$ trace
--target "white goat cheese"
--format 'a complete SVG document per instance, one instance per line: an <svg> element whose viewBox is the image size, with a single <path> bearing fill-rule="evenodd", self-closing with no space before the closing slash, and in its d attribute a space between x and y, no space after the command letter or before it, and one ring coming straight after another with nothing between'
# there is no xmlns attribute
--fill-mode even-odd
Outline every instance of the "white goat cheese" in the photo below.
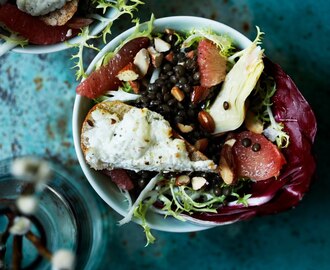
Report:
<svg viewBox="0 0 330 270"><path fill-rule="evenodd" d="M91 167L97 170L117 168L122 168L137 171L143 170L156 171L212 171L217 167L212 160L194 161L190 160L184 141L180 139L171 138L172 129L167 121L159 114L146 109L133 108L126 113L120 122L116 114L105 114L95 109L90 116L92 116L93 126L82 134L82 138L87 150L85 154L87 161Z"/></svg>
<svg viewBox="0 0 330 270"><path fill-rule="evenodd" d="M19 9L33 16L39 16L47 14L57 9L59 9L63 7L68 0L17 0L17 5Z"/></svg>

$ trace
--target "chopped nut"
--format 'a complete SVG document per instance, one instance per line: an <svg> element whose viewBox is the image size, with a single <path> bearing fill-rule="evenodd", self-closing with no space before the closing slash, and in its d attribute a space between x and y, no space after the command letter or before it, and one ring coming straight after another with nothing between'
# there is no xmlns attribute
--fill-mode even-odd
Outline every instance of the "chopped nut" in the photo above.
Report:
<svg viewBox="0 0 330 270"><path fill-rule="evenodd" d="M139 73L136 67L133 63L128 63L124 68L120 70L117 76L119 80L124 81L133 81L139 78Z"/></svg>
<svg viewBox="0 0 330 270"><path fill-rule="evenodd" d="M194 86L191 95L191 101L193 104L197 104L202 101L206 99L210 92L210 89L202 86Z"/></svg>
<svg viewBox="0 0 330 270"><path fill-rule="evenodd" d="M179 123L177 125L181 132L186 133L187 133L191 132L194 128L194 127L190 125L186 125Z"/></svg>
<svg viewBox="0 0 330 270"><path fill-rule="evenodd" d="M190 177L187 175L181 175L177 177L175 183L176 186L180 186L187 185L190 183Z"/></svg>
<svg viewBox="0 0 330 270"><path fill-rule="evenodd" d="M156 51L154 47L150 47L147 49L150 55L151 59L152 65L156 68L160 67L161 64L164 56L163 55L163 54L157 51Z"/></svg>
<svg viewBox="0 0 330 270"><path fill-rule="evenodd" d="M174 97L176 99L180 102L184 99L185 95L184 95L183 91L182 91L176 86L175 86L171 89L171 93Z"/></svg>
<svg viewBox="0 0 330 270"><path fill-rule="evenodd" d="M154 43L155 49L159 52L166 52L170 50L171 46L171 45L158 37L154 38Z"/></svg>
<svg viewBox="0 0 330 270"><path fill-rule="evenodd" d="M206 149L208 145L208 140L207 138L204 138L197 140L194 145L196 149L202 152L204 152Z"/></svg>
<svg viewBox="0 0 330 270"><path fill-rule="evenodd" d="M203 177L193 177L191 180L193 190L198 190L202 188L206 183L207 185L207 180Z"/></svg>
<svg viewBox="0 0 330 270"><path fill-rule="evenodd" d="M203 110L198 113L198 120L200 124L207 132L212 133L214 132L215 128L215 123L211 115L207 112Z"/></svg>
<svg viewBox="0 0 330 270"><path fill-rule="evenodd" d="M222 178L225 183L228 184L228 185L233 183L234 181L234 173L233 171L228 164L226 160L223 156L221 156L219 166L219 171Z"/></svg>
<svg viewBox="0 0 330 270"><path fill-rule="evenodd" d="M143 48L136 54L136 55L133 62L137 67L141 76L142 77L143 77L147 74L149 67L150 63L150 59L149 54L147 49Z"/></svg>
<svg viewBox="0 0 330 270"><path fill-rule="evenodd" d="M219 171L220 175L225 183L229 185L230 184L234 183L236 179L235 170L235 165L233 161L232 152L232 148L236 141L236 139L232 138L226 140L221 151L221 155L219 165Z"/></svg>

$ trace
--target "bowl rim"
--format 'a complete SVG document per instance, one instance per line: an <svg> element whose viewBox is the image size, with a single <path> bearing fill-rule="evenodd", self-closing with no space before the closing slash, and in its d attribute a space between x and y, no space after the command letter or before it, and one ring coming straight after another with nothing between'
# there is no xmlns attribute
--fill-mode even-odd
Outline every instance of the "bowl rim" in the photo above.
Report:
<svg viewBox="0 0 330 270"><path fill-rule="evenodd" d="M86 104L91 104L91 100L77 94L75 100L73 109L72 124L73 137L74 145L77 157L82 170L85 176L98 195L113 209L123 217L127 211L121 206L101 187L100 180L94 179L96 171L90 168L85 161L84 156L80 147L80 138L82 122L85 117L81 117L81 110L88 111L91 107ZM155 32L169 28L187 31L196 28L210 28L218 33L227 34L231 37L236 45L241 48L245 48L253 42L238 31L231 27L220 22L201 17L191 16L171 16L157 19L153 22ZM148 225L153 229L170 232L188 232L205 230L222 224L213 222L197 220L191 217L185 217L188 222L183 222L170 217L166 218L162 215L149 211L147 218ZM88 67L86 73L89 74L104 54L108 51L115 48L127 37L134 32L136 28L132 27L118 35L113 39L97 54ZM141 222L133 218L132 221L139 223ZM146 24L141 24L142 27L146 27Z"/></svg>
<svg viewBox="0 0 330 270"><path fill-rule="evenodd" d="M78 44L82 41L82 37L78 35L65 41L54 44L44 45L33 45L33 44L22 47L17 46L10 51L12 51L16 53L35 54L43 54L57 52L72 48L68 45L73 44ZM107 23L102 21L94 21L90 26L91 28L90 35L95 36L93 35L97 35L106 27ZM103 15L107 18L111 19L115 18L118 14L120 10L113 8L110 9Z"/></svg>

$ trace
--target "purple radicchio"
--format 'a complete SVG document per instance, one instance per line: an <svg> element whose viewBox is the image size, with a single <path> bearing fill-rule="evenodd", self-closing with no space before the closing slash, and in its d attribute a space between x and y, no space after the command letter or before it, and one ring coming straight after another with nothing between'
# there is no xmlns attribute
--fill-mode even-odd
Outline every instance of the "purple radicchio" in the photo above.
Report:
<svg viewBox="0 0 330 270"><path fill-rule="evenodd" d="M195 213L188 218L200 223L206 223L227 224L246 219L259 215L274 214L288 209L297 205L309 188L316 166L314 157L312 153L312 147L315 137L317 128L316 119L310 106L297 88L292 80L282 69L279 65L273 63L269 60L265 58L265 68L268 75L274 78L278 89L272 99L273 104L272 109L276 121L284 123L284 131L288 133L290 137L290 143L288 147L282 150L287 162L280 175L277 179L273 178L264 181L252 182L250 193L252 196L248 199L249 207L233 202L218 209L217 213Z"/></svg>

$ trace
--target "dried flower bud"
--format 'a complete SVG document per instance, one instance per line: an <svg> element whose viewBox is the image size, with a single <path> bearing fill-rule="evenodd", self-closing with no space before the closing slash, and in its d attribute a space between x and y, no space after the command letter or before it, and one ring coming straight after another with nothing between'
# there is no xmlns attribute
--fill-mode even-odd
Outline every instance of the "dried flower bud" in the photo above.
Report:
<svg viewBox="0 0 330 270"><path fill-rule="evenodd" d="M16 177L24 180L31 181L38 183L45 183L50 179L51 175L51 170L49 164L45 161L37 158L31 157L21 157L23 158L18 158L13 161L11 169L12 174Z"/></svg>
<svg viewBox="0 0 330 270"><path fill-rule="evenodd" d="M36 210L38 206L38 199L33 195L23 195L19 197L16 202L17 207L21 213L28 215L29 215L33 214Z"/></svg>
<svg viewBox="0 0 330 270"><path fill-rule="evenodd" d="M53 270L58 270L63 269L70 270L74 269L75 263L75 255L69 250L61 249L57 251L56 251L52 257L51 261Z"/></svg>
<svg viewBox="0 0 330 270"><path fill-rule="evenodd" d="M23 235L27 233L30 230L31 226L31 222L28 218L24 217L15 217L14 221L12 226L10 227L9 232L14 235Z"/></svg>

